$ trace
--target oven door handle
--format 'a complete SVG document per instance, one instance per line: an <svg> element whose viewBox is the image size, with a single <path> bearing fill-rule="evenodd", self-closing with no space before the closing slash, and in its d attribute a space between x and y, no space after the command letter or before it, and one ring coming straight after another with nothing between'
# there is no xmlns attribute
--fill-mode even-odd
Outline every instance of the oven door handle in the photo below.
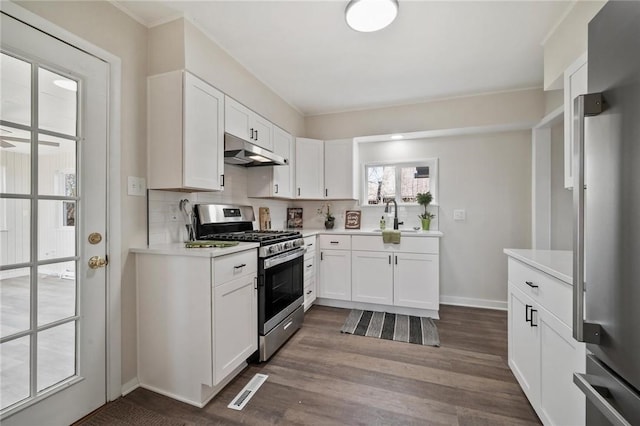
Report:
<svg viewBox="0 0 640 426"><path fill-rule="evenodd" d="M299 248L295 250L290 252L284 253L280 255L265 259L264 262L264 270L268 269L289 261L296 259L303 256L307 252L306 248Z"/></svg>

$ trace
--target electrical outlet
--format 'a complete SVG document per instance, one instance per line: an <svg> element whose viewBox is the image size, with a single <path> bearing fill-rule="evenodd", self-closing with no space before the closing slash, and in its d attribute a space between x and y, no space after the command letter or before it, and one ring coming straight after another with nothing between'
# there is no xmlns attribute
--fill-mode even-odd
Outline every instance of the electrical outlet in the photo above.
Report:
<svg viewBox="0 0 640 426"><path fill-rule="evenodd" d="M453 215L454 221L465 221L466 219L466 211L463 209L457 209L453 210Z"/></svg>

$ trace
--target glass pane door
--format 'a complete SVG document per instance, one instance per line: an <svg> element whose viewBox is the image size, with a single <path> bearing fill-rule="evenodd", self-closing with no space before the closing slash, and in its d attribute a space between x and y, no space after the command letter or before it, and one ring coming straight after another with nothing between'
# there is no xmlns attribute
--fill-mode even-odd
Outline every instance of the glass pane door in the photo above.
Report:
<svg viewBox="0 0 640 426"><path fill-rule="evenodd" d="M78 190L79 127L78 122L79 86L77 81L65 77L63 73L34 62L3 52L0 61L0 85L2 92L0 115L0 334L0 402L2 411L35 397L72 379L77 375L78 355L77 333L79 320L77 267L79 262L76 214L82 206Z"/></svg>

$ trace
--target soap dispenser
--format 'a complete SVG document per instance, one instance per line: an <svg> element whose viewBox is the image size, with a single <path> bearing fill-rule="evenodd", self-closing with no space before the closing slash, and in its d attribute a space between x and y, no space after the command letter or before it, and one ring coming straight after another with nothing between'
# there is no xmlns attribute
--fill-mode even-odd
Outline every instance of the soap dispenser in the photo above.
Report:
<svg viewBox="0 0 640 426"><path fill-rule="evenodd" d="M386 224L384 216L382 216L380 220L379 227L381 230L385 230L386 226Z"/></svg>

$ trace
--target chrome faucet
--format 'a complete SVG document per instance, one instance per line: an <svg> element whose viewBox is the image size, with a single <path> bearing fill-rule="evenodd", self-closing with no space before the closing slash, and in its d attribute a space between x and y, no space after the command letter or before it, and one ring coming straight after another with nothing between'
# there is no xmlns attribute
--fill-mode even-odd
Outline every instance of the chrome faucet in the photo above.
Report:
<svg viewBox="0 0 640 426"><path fill-rule="evenodd" d="M394 231L399 229L398 214L398 209L397 202L393 199L392 199L388 201L387 200L384 212L389 214L389 203L393 201L394 207L394 222L393 227Z"/></svg>

